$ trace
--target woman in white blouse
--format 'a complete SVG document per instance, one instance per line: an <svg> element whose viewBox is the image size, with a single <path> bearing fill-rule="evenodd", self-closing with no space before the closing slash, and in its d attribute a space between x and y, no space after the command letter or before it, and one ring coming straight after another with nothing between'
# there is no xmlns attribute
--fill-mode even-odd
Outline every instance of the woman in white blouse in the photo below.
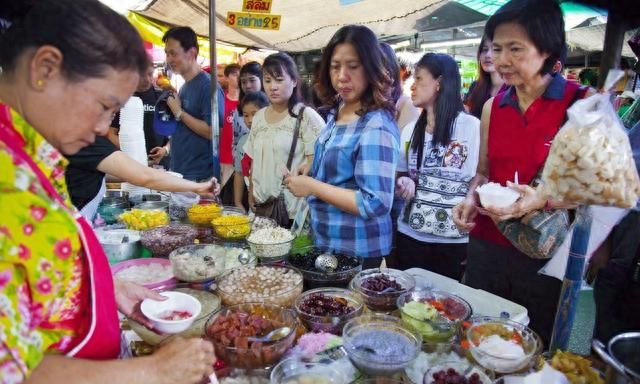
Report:
<svg viewBox="0 0 640 384"><path fill-rule="evenodd" d="M254 116L250 133L244 148L245 152L252 160L249 193L253 196L256 206L267 203L283 193L290 221L294 218L296 213L305 203L304 199L296 198L282 186L284 175L301 167L310 165L313 160L315 142L324 124L323 118L311 108L304 108L297 141L290 169L286 167L293 139L293 135L300 110L304 107L299 90L299 76L294 62L290 56L284 53L276 53L267 57L263 64L263 87L271 104L257 112Z"/></svg>

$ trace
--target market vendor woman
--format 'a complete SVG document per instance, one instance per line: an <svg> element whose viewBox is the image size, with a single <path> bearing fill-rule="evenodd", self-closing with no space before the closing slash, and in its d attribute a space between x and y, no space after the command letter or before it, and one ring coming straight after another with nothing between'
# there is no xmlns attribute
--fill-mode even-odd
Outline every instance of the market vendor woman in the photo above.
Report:
<svg viewBox="0 0 640 384"><path fill-rule="evenodd" d="M308 177L306 168L298 170L299 175L287 177L284 183L295 196L308 196L313 234L317 246L322 249L330 249L348 255L364 257L363 268L379 267L381 260L391 252L392 226L390 212L393 201L395 172L399 154L399 131L394 119L395 106L391 96L391 78L385 68L384 57L374 33L364 26L350 25L338 30L323 51L317 90L326 105L334 108L328 118L327 124L317 141L315 151L316 155Z"/></svg>
<svg viewBox="0 0 640 384"><path fill-rule="evenodd" d="M211 372L214 356L211 344L200 339L171 341L152 356L119 361L114 360L120 353L120 332L117 310L133 317L135 304L145 297L158 297L156 293L133 284L114 283L106 256L89 225L71 205L66 188L64 173L67 160L62 156L72 154L94 141L97 135L105 135L113 115L131 95L148 63L141 39L133 27L121 16L95 0L57 0L32 2L15 2L0 9L0 162L0 380L3 384L23 382L41 383L196 383Z"/></svg>

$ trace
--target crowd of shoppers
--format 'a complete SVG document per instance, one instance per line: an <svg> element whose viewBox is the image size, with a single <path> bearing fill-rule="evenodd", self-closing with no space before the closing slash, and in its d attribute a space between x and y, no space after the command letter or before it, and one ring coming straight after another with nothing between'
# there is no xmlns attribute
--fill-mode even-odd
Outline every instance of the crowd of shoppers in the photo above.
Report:
<svg viewBox="0 0 640 384"><path fill-rule="evenodd" d="M419 266L526 306L532 327L548 346L562 282L537 272L546 262L519 251L498 229L498 223L536 211L568 207L564 202L544 200L534 187L550 150L548 145L566 120L567 109L587 92L560 74L566 52L563 14L557 1L510 0L490 17L478 52L479 74L469 93L462 98L458 65L449 54L426 53L411 70L414 78L410 98L402 94L403 74L391 47L381 42L366 25L341 26L324 47L312 89L322 114L303 102L296 63L285 52L270 54L262 64L229 65L224 68L225 91L218 85L219 154L212 147L211 78L197 63L198 47L195 32L189 27L173 27L163 36L168 67L186 83L166 100L178 127L170 138L159 136L145 123L146 148L152 163L163 163L184 176L185 181L136 163L118 150L116 113L134 93L150 106L159 99L151 80L150 64L138 34L124 18L95 0L20 3L0 11L0 209L5 219L0 224L0 330L0 373L4 382L91 383L123 382L198 383L211 372L215 358L211 344L200 339L173 339L149 357L117 361L121 341L117 311L145 321L135 307L143 298L159 298L158 294L137 285L113 281L106 257L88 221L77 212L101 197L105 172L154 189L219 194L220 187L213 173L217 157L223 171L221 182L227 203L268 217L279 200L285 205L288 227L307 206L315 246L363 259L363 268L379 267L384 259L400 270ZM598 291L598 334L605 338L639 324L633 311L619 311L620 323L602 320L613 304L624 306L637 298L638 249L636 212L628 214L601 249ZM509 186L521 195L515 203L505 208L481 206L475 189L491 181ZM622 299L619 294L623 283L627 293ZM636 140L638 126L629 135ZM518 173L520 184L511 182Z"/></svg>

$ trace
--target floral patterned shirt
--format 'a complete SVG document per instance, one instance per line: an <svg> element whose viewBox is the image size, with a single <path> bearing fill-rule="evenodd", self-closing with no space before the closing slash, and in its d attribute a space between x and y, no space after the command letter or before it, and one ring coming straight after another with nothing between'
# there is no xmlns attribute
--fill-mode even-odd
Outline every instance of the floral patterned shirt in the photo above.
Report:
<svg viewBox="0 0 640 384"><path fill-rule="evenodd" d="M88 296L82 283L86 277L85 260L80 256L81 246L75 221L71 213L73 209L68 197L64 173L68 161L22 118L14 111L10 110L7 117L7 108L0 103L0 129L12 126L18 134L24 150L34 161L64 199L67 206L66 210L48 195L29 166L14 153L5 142L0 141L0 383L22 382L39 363L45 353L67 353L87 331L81 324L86 324Z"/></svg>

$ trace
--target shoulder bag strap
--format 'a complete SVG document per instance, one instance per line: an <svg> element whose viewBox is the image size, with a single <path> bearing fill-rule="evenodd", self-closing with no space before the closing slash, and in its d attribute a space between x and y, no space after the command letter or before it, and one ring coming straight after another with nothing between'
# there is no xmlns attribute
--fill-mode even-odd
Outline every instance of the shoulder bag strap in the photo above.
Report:
<svg viewBox="0 0 640 384"><path fill-rule="evenodd" d="M585 97L589 89L590 88L586 86L580 86L580 87L576 89L575 93L567 107L567 110L577 101ZM565 114L564 119L560 127L562 127L568 120L568 115L566 111Z"/></svg>
<svg viewBox="0 0 640 384"><path fill-rule="evenodd" d="M303 117L305 106L302 106L299 111L297 117L290 150L287 162L287 169L291 171L291 167L298 139L301 123Z"/></svg>

